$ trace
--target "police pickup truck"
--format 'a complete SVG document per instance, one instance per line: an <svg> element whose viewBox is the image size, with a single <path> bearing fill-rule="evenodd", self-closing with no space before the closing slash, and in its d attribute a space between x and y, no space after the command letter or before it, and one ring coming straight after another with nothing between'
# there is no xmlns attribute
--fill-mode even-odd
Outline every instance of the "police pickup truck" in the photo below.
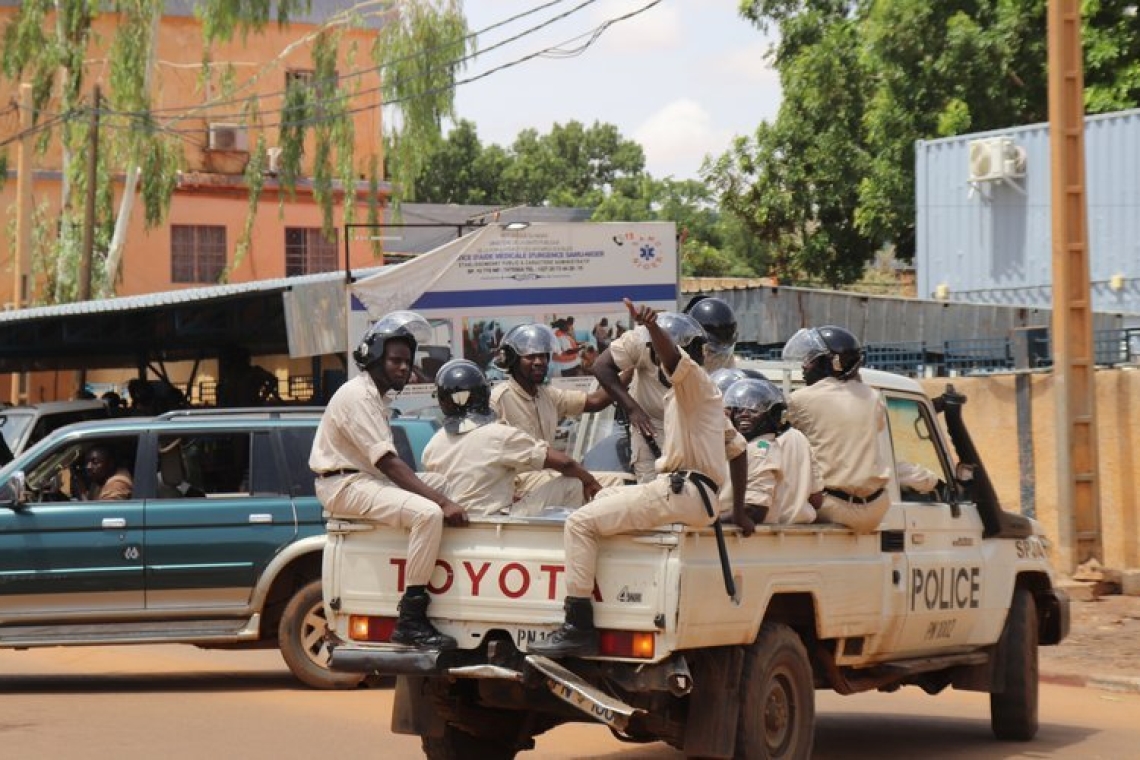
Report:
<svg viewBox="0 0 1140 760"><path fill-rule="evenodd" d="M388 644L404 582L407 534L358 522L332 521L324 557L323 580L336 671L399 676L392 722L394 732L420 735L427 758L510 758L533 745L533 737L567 721L600 721L626 742L666 742L689 756L728 758L808 758L813 748L814 689L829 689L844 694L914 685L933 695L948 687L990 693L992 731L1001 740L1029 740L1037 733L1038 645L1058 644L1069 632L1069 600L1057 587L1047 557L1049 544L1035 520L1003 511L962 421L964 398L951 390L932 401L912 379L864 369L863 380L879 389L887 405L890 423L877 442L897 465L921 465L938 475L938 487L927 493L910 492L891 479L892 506L876 532L860 536L838 525L762 526L748 539L731 526L725 529L731 584L725 582L714 531L672 526L602 540L593 606L602 648L597 657L556 661L528 652L530 645L554 630L563 618L564 562L561 519L555 514L531 518L474 518L466 529L447 529L431 585L433 623L460 643L454 651L413 651Z"/></svg>

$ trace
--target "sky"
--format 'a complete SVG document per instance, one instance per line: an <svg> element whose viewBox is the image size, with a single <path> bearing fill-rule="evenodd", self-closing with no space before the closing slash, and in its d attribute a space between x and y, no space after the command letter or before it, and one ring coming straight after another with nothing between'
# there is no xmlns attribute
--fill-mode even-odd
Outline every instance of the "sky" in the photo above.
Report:
<svg viewBox="0 0 1140 760"><path fill-rule="evenodd" d="M589 126L598 121L616 125L623 136L643 145L649 173L658 178L696 179L705 154L720 155L736 135L750 135L761 121L773 119L779 107L779 78L764 59L769 39L737 13L739 0L661 0L643 13L609 26L595 42L577 55L535 57L457 88L457 116L475 122L481 143L509 146L521 130L530 127L547 134L554 124L577 120ZM481 54L457 75L459 80L475 77L491 69L553 47L569 51L581 47L595 29L609 20L652 4L653 0L464 0L469 30L478 32L518 14L548 4L549 8L478 36ZM539 31L492 51L487 48L580 5L586 6Z"/></svg>

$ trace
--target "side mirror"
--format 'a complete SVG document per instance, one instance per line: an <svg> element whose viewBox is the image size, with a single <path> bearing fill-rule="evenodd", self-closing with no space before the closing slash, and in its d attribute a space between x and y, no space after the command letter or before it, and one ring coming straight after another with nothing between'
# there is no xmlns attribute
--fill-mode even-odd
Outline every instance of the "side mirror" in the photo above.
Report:
<svg viewBox="0 0 1140 760"><path fill-rule="evenodd" d="M25 474L21 469L12 474L4 483L0 484L0 506L6 506L15 509L27 503L27 492Z"/></svg>

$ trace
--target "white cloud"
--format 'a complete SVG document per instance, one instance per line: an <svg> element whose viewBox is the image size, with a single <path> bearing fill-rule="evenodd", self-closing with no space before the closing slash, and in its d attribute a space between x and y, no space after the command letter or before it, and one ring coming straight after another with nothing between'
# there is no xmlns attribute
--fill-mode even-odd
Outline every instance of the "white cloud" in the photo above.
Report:
<svg viewBox="0 0 1140 760"><path fill-rule="evenodd" d="M720 154L728 145L732 136L730 131L714 127L712 119L702 105L691 99L683 98L671 102L645 120L634 133L633 138L645 148L648 171L656 177L675 175L680 178L695 178L695 171L706 154Z"/></svg>
<svg viewBox="0 0 1140 760"><path fill-rule="evenodd" d="M707 67L712 75L723 79L736 80L767 87L779 85L779 74L771 66L765 55L771 44L768 40L761 40L748 45L727 50L714 57L707 63Z"/></svg>

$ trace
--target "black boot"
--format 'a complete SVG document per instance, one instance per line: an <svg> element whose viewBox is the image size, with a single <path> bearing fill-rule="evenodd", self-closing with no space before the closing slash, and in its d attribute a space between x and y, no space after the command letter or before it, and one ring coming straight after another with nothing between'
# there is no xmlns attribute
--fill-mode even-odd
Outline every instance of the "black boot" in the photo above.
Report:
<svg viewBox="0 0 1140 760"><path fill-rule="evenodd" d="M427 619L426 612L430 599L425 592L414 594L410 590L404 594L398 606L399 616L390 639L392 643L423 649L453 649L458 646L455 639L438 631Z"/></svg>
<svg viewBox="0 0 1140 760"><path fill-rule="evenodd" d="M528 652L553 658L566 657L581 657L597 655L599 647L599 636L593 622L593 612L591 599L587 597L573 597L567 596L565 600L566 619L562 626L543 640L528 646Z"/></svg>

